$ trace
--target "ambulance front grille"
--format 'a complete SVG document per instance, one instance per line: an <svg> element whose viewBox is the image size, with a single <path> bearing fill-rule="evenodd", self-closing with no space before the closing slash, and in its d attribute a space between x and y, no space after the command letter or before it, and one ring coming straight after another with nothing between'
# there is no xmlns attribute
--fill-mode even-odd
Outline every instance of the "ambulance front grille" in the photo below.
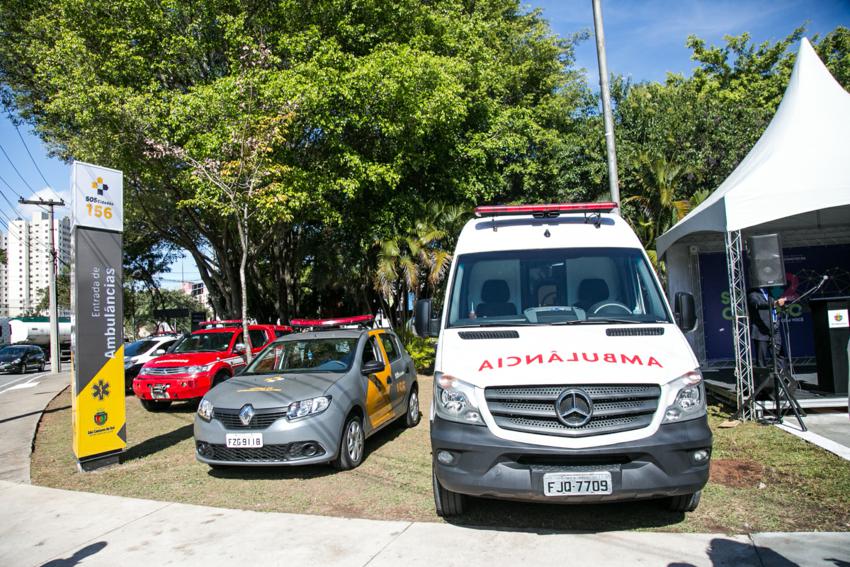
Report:
<svg viewBox="0 0 850 567"><path fill-rule="evenodd" d="M648 427L658 407L661 390L658 385L580 385L505 387L485 387L485 397L489 410L498 426L503 429L528 433L569 437L581 437L615 433ZM556 411L556 402L562 393L569 388L578 388L587 394L593 403L591 418L585 425L574 427L566 425L559 420Z"/></svg>

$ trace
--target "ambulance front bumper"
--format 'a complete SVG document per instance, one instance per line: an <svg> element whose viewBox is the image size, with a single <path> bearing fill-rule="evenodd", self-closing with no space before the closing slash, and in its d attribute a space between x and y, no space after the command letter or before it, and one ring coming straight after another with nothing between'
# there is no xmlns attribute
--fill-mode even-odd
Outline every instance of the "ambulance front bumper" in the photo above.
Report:
<svg viewBox="0 0 850 567"><path fill-rule="evenodd" d="M512 500L569 503L588 503L657 498L689 494L700 490L708 481L712 436L706 417L660 426L656 433L641 440L595 448L567 449L527 444L504 440L493 435L487 427L463 424L442 419L436 416L432 424L431 435L434 469L438 480L447 490L473 496ZM610 494L544 496L544 475L551 473L590 473L609 471L612 487ZM448 452L452 457L451 464L444 464L437 458L440 452Z"/></svg>

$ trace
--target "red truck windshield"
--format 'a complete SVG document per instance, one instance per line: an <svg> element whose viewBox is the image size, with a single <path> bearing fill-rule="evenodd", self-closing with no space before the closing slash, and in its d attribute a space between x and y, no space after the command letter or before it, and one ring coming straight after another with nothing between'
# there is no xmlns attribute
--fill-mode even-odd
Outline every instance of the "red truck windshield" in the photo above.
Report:
<svg viewBox="0 0 850 567"><path fill-rule="evenodd" d="M176 353L205 352L218 352L227 351L234 333L232 332L202 332L192 334L180 343L174 351Z"/></svg>

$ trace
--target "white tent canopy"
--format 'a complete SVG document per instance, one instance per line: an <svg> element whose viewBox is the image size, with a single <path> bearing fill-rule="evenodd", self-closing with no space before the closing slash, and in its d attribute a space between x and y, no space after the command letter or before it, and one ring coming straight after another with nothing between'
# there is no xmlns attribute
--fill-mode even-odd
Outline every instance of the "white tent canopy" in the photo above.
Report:
<svg viewBox="0 0 850 567"><path fill-rule="evenodd" d="M723 183L703 202L673 227L656 240L659 257L679 240L693 233L737 231L800 214L850 204L850 95L840 86L820 60L808 40L803 38L789 84L777 112L763 135L745 158Z"/></svg>

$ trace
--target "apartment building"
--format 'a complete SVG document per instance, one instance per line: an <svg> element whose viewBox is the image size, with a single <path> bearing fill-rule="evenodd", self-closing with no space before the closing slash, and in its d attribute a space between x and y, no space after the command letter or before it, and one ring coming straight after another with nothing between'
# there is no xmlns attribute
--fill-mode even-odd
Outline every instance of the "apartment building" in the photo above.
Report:
<svg viewBox="0 0 850 567"><path fill-rule="evenodd" d="M50 248L50 237L51 225L48 212L35 212L31 220L17 219L10 222L8 235L4 235L6 248L7 260L2 280L3 290L0 295L8 316L19 316L34 309L38 303L41 290L49 286ZM66 218L54 220L53 227L58 253L58 274L67 269L70 264L70 219ZM59 316L70 315L66 310L60 310Z"/></svg>

